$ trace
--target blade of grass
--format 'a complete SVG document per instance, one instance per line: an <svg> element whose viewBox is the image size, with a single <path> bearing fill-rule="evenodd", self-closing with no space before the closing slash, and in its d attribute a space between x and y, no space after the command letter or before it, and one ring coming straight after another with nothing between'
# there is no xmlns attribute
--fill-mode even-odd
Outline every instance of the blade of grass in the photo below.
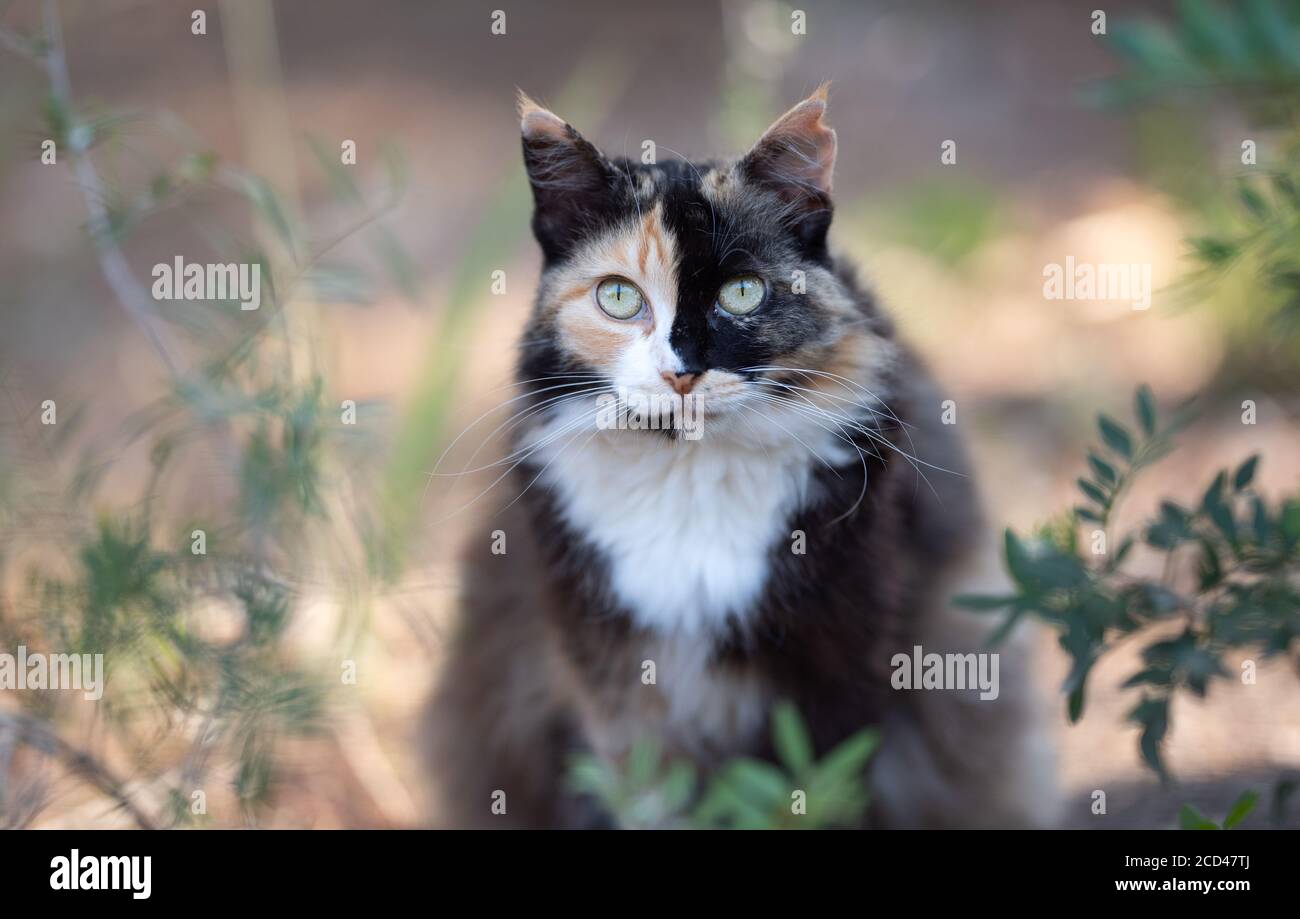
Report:
<svg viewBox="0 0 1300 919"><path fill-rule="evenodd" d="M431 341L424 371L400 426L384 476L380 497L380 525L371 545L371 565L375 573L391 582L400 576L409 543L418 522L427 474L446 438L446 429L458 392L459 378L469 354L467 346L480 315L477 308L487 291L489 275L526 237L532 198L524 172L515 155L510 161L508 177L484 209L484 216L471 233L463 257L452 278L442 319ZM632 73L627 61L602 50L580 62L555 106L567 117L588 125L598 123L609 111Z"/></svg>

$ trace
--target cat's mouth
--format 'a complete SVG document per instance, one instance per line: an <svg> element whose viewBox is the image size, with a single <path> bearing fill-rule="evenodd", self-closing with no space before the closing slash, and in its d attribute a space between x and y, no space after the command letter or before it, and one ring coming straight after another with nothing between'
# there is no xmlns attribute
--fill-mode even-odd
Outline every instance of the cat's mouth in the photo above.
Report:
<svg viewBox="0 0 1300 919"><path fill-rule="evenodd" d="M630 391L625 390L616 394L608 394L598 399L597 428L607 430L636 431L694 440L701 439L706 419L711 411L708 398L704 394L686 393Z"/></svg>
<svg viewBox="0 0 1300 919"><path fill-rule="evenodd" d="M711 425L723 430L731 430L737 425L751 424L768 409L773 401L762 386L749 379L730 373L721 373L711 380L712 371L690 393L677 393L670 390L617 388L598 397L597 429L646 433L650 435L693 441L702 439Z"/></svg>

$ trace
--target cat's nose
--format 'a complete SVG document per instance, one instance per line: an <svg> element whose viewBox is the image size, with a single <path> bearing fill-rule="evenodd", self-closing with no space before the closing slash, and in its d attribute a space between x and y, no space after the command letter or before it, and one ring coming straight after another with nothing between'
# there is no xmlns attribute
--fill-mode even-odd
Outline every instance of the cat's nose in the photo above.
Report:
<svg viewBox="0 0 1300 919"><path fill-rule="evenodd" d="M680 395L685 395L691 392L700 375L697 373L688 373L676 374L668 372L664 372L660 375L676 393Z"/></svg>

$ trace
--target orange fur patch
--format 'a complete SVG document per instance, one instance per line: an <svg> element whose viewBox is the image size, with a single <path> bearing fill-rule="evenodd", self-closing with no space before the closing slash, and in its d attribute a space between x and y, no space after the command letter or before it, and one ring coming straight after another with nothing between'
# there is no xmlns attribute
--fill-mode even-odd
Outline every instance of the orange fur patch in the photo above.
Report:
<svg viewBox="0 0 1300 919"><path fill-rule="evenodd" d="M673 240L663 223L661 208L657 205L639 219L612 231L589 244L547 279L548 289L556 292L545 297L543 308L553 319L563 345L570 353L601 370L611 370L625 350L639 337L649 334L660 322L671 324L676 298L676 270ZM594 290L601 280L613 276L625 277L635 284L650 304L648 316L634 321L614 319L601 311L595 300Z"/></svg>

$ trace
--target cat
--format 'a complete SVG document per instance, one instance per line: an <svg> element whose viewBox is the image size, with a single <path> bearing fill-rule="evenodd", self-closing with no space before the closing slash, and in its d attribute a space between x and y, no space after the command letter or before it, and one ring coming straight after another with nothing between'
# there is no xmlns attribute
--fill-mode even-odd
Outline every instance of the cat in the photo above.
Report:
<svg viewBox="0 0 1300 919"><path fill-rule="evenodd" d="M495 553L485 533L466 553L459 625L426 715L429 760L439 792L435 821L446 826L609 827L613 815L567 789L566 765L580 751L617 763L641 737L708 770L738 754L772 758L769 713L780 699L798 707L819 756L865 726L878 727L881 741L865 775L873 799L866 825L877 827L1033 826L1052 823L1052 767L1023 638L1001 647L1000 688L994 701L962 690L905 691L894 687L895 654L984 651L986 627L949 608L950 592L996 568L985 552L980 513L954 426L940 423L942 397L921 363L895 336L892 322L828 244L836 134L827 123L825 85L773 123L746 154L731 161L642 163L607 157L555 114L519 94L523 155L534 198L532 227L544 260L537 297L520 346L516 377L527 407L516 422L509 482L487 529L501 531L507 551Z"/></svg>

